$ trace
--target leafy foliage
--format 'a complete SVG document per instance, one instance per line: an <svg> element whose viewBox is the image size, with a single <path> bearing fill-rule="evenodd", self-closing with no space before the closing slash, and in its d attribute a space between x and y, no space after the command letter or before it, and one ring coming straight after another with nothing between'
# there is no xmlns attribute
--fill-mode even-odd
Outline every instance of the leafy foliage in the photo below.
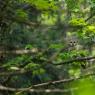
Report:
<svg viewBox="0 0 95 95"><path fill-rule="evenodd" d="M4 0L0 2L0 56L0 63L4 63L0 65L0 84L1 84L8 87L18 88L22 88L26 87L29 88L29 86L38 85L39 83L43 83L40 85L46 84L43 82L48 82L46 86L36 88L51 89L64 89L62 90L72 87L79 87L80 89L75 91L75 90L71 91L71 90L67 92L66 95L71 95L72 93L75 95L89 95L87 94L93 95L95 92L93 89L95 85L92 87L87 87L87 89L83 89L82 86L86 86L88 84L95 84L94 77L93 79L91 75L88 79L85 78L68 82L64 84L55 84L56 82L51 83L51 81L60 80L61 79L65 80L66 77L67 81L70 78L74 77L74 79L78 78L85 73L95 72L93 69L89 71L83 72L89 67L94 67L95 60L90 59L90 61L84 58L94 55L95 57L95 21L94 23L95 15L95 0L14 0ZM22 92L7 91L3 92L3 90L0 94L1 95L17 95L17 93L21 93L18 95L32 95L30 94L36 95L37 93L27 92L20 91ZM59 95L59 93L50 93L50 95ZM39 95L48 95L45 93L38 93ZM26 71L23 74L22 71ZM4 73L7 76L3 76ZM63 94L65 95L65 93L61 93Z"/></svg>

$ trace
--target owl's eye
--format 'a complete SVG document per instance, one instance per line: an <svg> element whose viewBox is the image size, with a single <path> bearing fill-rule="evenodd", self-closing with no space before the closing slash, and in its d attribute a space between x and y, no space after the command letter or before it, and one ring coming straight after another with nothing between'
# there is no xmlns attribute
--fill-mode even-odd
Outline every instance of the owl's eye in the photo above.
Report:
<svg viewBox="0 0 95 95"><path fill-rule="evenodd" d="M72 42L71 40L70 44L74 43Z"/></svg>

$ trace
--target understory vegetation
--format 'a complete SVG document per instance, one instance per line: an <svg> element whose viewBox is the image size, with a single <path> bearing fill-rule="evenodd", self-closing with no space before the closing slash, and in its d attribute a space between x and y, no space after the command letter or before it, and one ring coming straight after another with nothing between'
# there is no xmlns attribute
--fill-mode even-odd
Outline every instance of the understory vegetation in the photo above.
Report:
<svg viewBox="0 0 95 95"><path fill-rule="evenodd" d="M95 95L95 89L94 91L95 85L95 0L0 0L0 95Z"/></svg>

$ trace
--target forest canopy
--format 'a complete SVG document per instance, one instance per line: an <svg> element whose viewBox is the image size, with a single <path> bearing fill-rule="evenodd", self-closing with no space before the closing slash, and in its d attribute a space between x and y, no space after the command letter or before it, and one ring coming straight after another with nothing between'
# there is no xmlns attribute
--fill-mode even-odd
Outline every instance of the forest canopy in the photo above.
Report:
<svg viewBox="0 0 95 95"><path fill-rule="evenodd" d="M94 91L95 83L95 46L95 0L0 0L0 95L95 95L95 89Z"/></svg>

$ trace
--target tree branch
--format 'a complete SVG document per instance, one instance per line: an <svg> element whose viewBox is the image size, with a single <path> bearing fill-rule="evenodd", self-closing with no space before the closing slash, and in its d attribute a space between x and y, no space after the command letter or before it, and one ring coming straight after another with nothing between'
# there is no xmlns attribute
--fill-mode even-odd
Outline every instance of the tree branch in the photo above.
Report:
<svg viewBox="0 0 95 95"><path fill-rule="evenodd" d="M80 62L87 61L93 59L95 59L95 56L91 56L93 57L81 57L67 61L56 64L53 65L59 65L71 63L76 62Z"/></svg>
<svg viewBox="0 0 95 95"><path fill-rule="evenodd" d="M90 85L89 85L81 87L77 87L66 89L31 89L23 88L19 89L13 88L2 86L0 86L0 90L4 91L8 91L15 92L19 93L19 91L26 92L36 92L41 93L39 92L50 93L57 93L55 92L60 93L64 93L72 91L74 91L86 88L90 87L94 87L94 84ZM17 94L16 93L16 95L17 95Z"/></svg>
<svg viewBox="0 0 95 95"><path fill-rule="evenodd" d="M60 65L69 64L70 62L70 64L74 62L83 62L84 60L84 62L88 60L95 59L95 56L91 56L93 57L86 57L78 58L67 61L61 63L55 64L51 62L52 65L57 65L55 66ZM30 70L31 71L27 70L21 69L23 70L20 70L12 72L2 72L1 71L0 76L5 76L14 75L12 76L16 75L19 75L32 71ZM48 63L48 62L49 61L45 62ZM3 68L2 66L1 68Z"/></svg>
<svg viewBox="0 0 95 95"><path fill-rule="evenodd" d="M23 54L27 54L31 53L29 54L33 53L33 54L39 51L35 48L34 49L28 50L23 49L21 50L6 50L2 51L4 50L0 51L0 54L5 54L3 53L8 54L16 54L18 55L21 54L19 55Z"/></svg>
<svg viewBox="0 0 95 95"><path fill-rule="evenodd" d="M86 23L88 21L95 16L95 14L93 14L89 16L85 21Z"/></svg>
<svg viewBox="0 0 95 95"><path fill-rule="evenodd" d="M24 69L16 71L13 71L9 72L11 71L7 72L9 71L4 72L0 72L0 76L11 76L20 75L30 72L30 70L22 70Z"/></svg>
<svg viewBox="0 0 95 95"><path fill-rule="evenodd" d="M68 91L67 89L63 90L57 89L37 89L39 90L35 89L31 89L34 87L38 87L45 86L50 84L54 84L52 85L59 83L63 83L68 82L79 79L93 75L95 75L95 73L88 73L90 74L85 74L83 77L83 75L77 78L66 79L64 80L54 81L50 83L51 82L45 83L34 85L28 88L13 88L7 87L0 85L0 90L2 91L6 91L19 92L19 91L24 92L47 92L45 93L54 92L68 92ZM69 89L70 92L71 90L72 89L72 90L76 90L80 88L72 88L71 89ZM88 85L87 86L88 88Z"/></svg>
<svg viewBox="0 0 95 95"><path fill-rule="evenodd" d="M34 85L30 87L29 88L35 87L33 88L38 87L40 87L49 85L53 85L57 84L70 82L76 80L83 79L81 78L86 78L90 76L95 75L95 73L90 73L82 75L81 76L76 78L74 77L73 77L69 79L64 79L56 81L48 82L35 85Z"/></svg>

